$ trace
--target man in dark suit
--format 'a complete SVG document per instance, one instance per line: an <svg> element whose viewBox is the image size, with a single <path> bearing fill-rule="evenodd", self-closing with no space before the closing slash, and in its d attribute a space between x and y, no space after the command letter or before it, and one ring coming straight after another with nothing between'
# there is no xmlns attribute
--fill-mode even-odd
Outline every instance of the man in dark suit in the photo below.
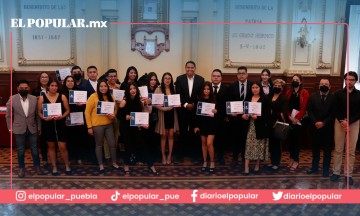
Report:
<svg viewBox="0 0 360 216"><path fill-rule="evenodd" d="M215 137L214 144L217 160L221 165L225 165L224 154L225 147L228 142L227 135L226 136L227 126L228 126L226 121L228 120L226 114L226 99L227 87L226 85L222 83L222 71L219 69L214 69L211 75L211 80L214 94L216 98L216 104L217 114L215 115L216 121Z"/></svg>
<svg viewBox="0 0 360 216"><path fill-rule="evenodd" d="M333 136L334 107L334 96L329 92L330 88L330 83L328 79L321 79L319 85L319 91L312 94L309 99L307 108L307 112L310 118L311 124L311 131L313 135L313 143L312 147L313 155L312 166L308 171L307 169L307 174L317 173L319 164L320 156L320 151L321 145L324 149L323 168L323 177L328 177L331 158L331 144Z"/></svg>
<svg viewBox="0 0 360 216"><path fill-rule="evenodd" d="M40 168L40 161L38 153L37 144L37 135L41 133L41 126L40 119L37 114L37 99L35 96L28 94L30 89L28 81L24 80L19 80L17 88L18 94L11 96L9 100L6 104L6 119L8 130L15 135L18 155L19 172L18 175L19 178L25 178L25 164L24 159L26 144L27 140L29 143L31 152L36 173L40 175L44 174Z"/></svg>
<svg viewBox="0 0 360 216"><path fill-rule="evenodd" d="M200 136L196 136L194 133L194 126L193 117L194 107L201 90L204 80L202 76L195 74L196 66L195 62L191 61L187 61L185 65L185 69L186 73L177 77L176 82L176 93L180 95L181 107L177 109L178 113L179 124L180 134L179 139L180 143L179 144L181 149L179 153L181 154L180 157L183 157L187 150L190 155L194 159L201 156L201 145Z"/></svg>
<svg viewBox="0 0 360 216"><path fill-rule="evenodd" d="M233 156L232 167L236 166L238 162L238 158L240 151L242 155L242 160L244 163L245 148L248 126L249 128L249 121L245 120L241 114L239 115L232 115L229 117L229 121L232 140ZM252 96L251 85L253 84L247 80L248 75L247 72L247 67L241 65L237 70L237 75L238 81L229 86L227 96L227 101L250 101Z"/></svg>
<svg viewBox="0 0 360 216"><path fill-rule="evenodd" d="M96 66L89 66L87 69L87 74L89 79L82 82L83 83L79 86L80 90L88 91L87 92L87 97L88 97L95 92L96 92L97 84L97 80L98 72Z"/></svg>

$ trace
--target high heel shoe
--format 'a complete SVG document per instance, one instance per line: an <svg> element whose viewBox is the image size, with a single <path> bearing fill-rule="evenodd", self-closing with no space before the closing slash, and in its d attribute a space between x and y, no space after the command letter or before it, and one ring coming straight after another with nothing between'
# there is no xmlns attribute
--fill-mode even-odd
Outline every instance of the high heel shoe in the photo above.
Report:
<svg viewBox="0 0 360 216"><path fill-rule="evenodd" d="M204 162L202 168L201 166L201 171L204 172L208 171L207 170L207 162Z"/></svg>
<svg viewBox="0 0 360 216"><path fill-rule="evenodd" d="M69 176L72 175L72 170L71 169L67 171L66 169L65 174Z"/></svg>
<svg viewBox="0 0 360 216"><path fill-rule="evenodd" d="M157 175L158 177L159 174L154 167L153 169L149 167L148 166L148 170L149 174Z"/></svg>
<svg viewBox="0 0 360 216"><path fill-rule="evenodd" d="M215 162L210 162L209 173L214 173L215 171Z"/></svg>
<svg viewBox="0 0 360 216"><path fill-rule="evenodd" d="M167 164L166 157L167 156L163 156L162 159L162 164L165 165Z"/></svg>

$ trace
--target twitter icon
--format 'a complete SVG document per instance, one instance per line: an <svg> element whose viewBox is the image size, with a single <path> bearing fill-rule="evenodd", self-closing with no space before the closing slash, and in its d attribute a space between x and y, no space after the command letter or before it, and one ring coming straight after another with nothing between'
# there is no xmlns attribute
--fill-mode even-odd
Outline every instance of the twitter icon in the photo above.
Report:
<svg viewBox="0 0 360 216"><path fill-rule="evenodd" d="M281 199L283 194L283 193L284 192L280 191L276 193L274 192L272 192L274 202L275 201L277 201Z"/></svg>

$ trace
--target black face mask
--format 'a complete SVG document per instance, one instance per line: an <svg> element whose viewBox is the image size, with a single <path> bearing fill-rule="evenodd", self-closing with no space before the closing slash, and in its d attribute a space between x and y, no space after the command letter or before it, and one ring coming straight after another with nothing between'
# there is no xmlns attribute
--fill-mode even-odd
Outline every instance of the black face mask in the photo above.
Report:
<svg viewBox="0 0 360 216"><path fill-rule="evenodd" d="M19 94L23 97L27 96L27 95L29 91L27 90L19 90Z"/></svg>
<svg viewBox="0 0 360 216"><path fill-rule="evenodd" d="M300 83L296 81L292 81L292 87L296 88L300 86Z"/></svg>
<svg viewBox="0 0 360 216"><path fill-rule="evenodd" d="M74 79L76 80L80 80L82 76L81 75L80 73L76 73L78 74L74 74Z"/></svg>
<svg viewBox="0 0 360 216"><path fill-rule="evenodd" d="M320 91L324 93L328 92L329 91L329 87L324 85L320 86Z"/></svg>
<svg viewBox="0 0 360 216"><path fill-rule="evenodd" d="M274 87L273 90L274 93L277 94L281 92L282 90L282 89L278 87Z"/></svg>

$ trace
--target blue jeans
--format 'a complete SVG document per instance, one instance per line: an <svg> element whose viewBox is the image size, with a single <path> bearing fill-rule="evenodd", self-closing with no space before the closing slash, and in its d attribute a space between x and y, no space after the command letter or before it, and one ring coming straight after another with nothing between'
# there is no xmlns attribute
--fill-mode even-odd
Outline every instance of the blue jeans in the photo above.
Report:
<svg viewBox="0 0 360 216"><path fill-rule="evenodd" d="M39 167L40 166L40 162L39 157L37 146L37 133L31 134L29 130L27 128L27 131L23 134L15 134L16 142L18 153L18 161L19 167L20 169L25 168L24 158L26 145L26 140L28 139L32 156L34 165L35 167Z"/></svg>

